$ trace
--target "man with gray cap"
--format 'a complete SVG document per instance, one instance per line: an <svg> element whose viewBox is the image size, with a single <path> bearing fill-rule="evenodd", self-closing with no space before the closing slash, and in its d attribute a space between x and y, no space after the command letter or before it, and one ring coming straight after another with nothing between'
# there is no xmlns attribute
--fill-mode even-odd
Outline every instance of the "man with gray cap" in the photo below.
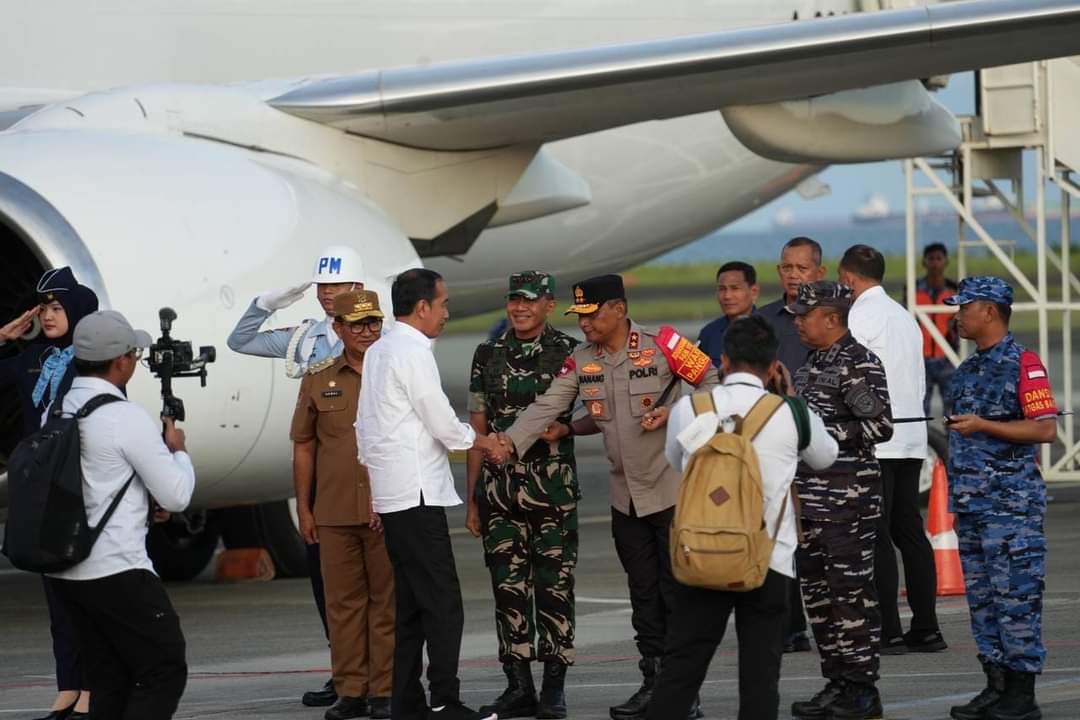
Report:
<svg viewBox="0 0 1080 720"><path fill-rule="evenodd" d="M91 697L90 716L102 718L172 718L186 684L185 642L177 616L147 554L146 538L151 496L167 511L180 512L188 506L196 479L183 434L170 418L165 418L164 442L157 422L142 408L126 400L124 389L137 368L143 350L151 344L150 334L133 328L119 312L103 311L86 316L75 328L73 342L77 375L63 400L63 411L73 414L93 399L105 396L110 400L79 421L83 494L88 523L95 527L117 497L119 502L84 562L51 575L79 633Z"/></svg>
<svg viewBox="0 0 1080 720"><path fill-rule="evenodd" d="M850 287L835 282L819 281L799 286L795 302L788 305L801 340L814 350L794 378L795 390L821 418L840 448L835 464L824 470L815 470L801 463L794 478L800 502L802 532L796 557L805 605L821 658L821 670L828 684L810 700L793 703L792 716L799 718L831 718L835 720L868 720L881 717L882 707L876 684L878 677L881 620L873 578L876 525L881 512L881 475L874 445L892 437L892 413L884 368L879 358L855 340L847 327L853 292Z"/></svg>

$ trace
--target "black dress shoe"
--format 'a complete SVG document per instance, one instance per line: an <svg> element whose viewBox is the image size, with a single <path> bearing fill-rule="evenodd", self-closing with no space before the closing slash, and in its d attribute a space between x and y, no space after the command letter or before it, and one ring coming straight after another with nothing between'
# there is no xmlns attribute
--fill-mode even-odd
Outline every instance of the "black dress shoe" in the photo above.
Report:
<svg viewBox="0 0 1080 720"><path fill-rule="evenodd" d="M784 653L805 652L809 652L811 648L810 640L806 632L796 632L788 636L785 640L783 651Z"/></svg>
<svg viewBox="0 0 1080 720"><path fill-rule="evenodd" d="M389 720L391 717L391 697L369 697L368 701L370 712L370 717L374 720Z"/></svg>
<svg viewBox="0 0 1080 720"><path fill-rule="evenodd" d="M325 707L332 706L338 699L334 687L333 680L331 677L320 690L314 691L308 691L304 693L301 699L302 704L309 707Z"/></svg>
<svg viewBox="0 0 1080 720"><path fill-rule="evenodd" d="M945 650L948 646L940 631L935 631L931 633L921 633L917 634L912 632L905 633L903 639L908 650L912 652L921 652L925 653L938 652Z"/></svg>
<svg viewBox="0 0 1080 720"><path fill-rule="evenodd" d="M339 696L335 704L326 711L324 715L325 720L350 720L356 718L368 717L369 712L369 707L366 697L357 697Z"/></svg>
<svg viewBox="0 0 1080 720"><path fill-rule="evenodd" d="M84 718L86 718L87 714L75 714L74 709L77 703L74 703L68 707L52 711L47 715L37 720L67 720L74 715L80 715Z"/></svg>
<svg viewBox="0 0 1080 720"><path fill-rule="evenodd" d="M76 711L72 711L67 717L67 720L88 720L90 717L89 713L85 713Z"/></svg>
<svg viewBox="0 0 1080 720"><path fill-rule="evenodd" d="M885 656L902 655L907 653L909 649L908 645L903 637L898 637L882 641L880 647L880 655Z"/></svg>

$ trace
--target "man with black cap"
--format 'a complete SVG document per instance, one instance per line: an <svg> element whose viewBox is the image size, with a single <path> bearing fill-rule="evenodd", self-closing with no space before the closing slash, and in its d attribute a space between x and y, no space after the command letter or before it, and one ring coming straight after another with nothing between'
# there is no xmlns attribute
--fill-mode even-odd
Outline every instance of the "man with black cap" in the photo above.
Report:
<svg viewBox="0 0 1080 720"><path fill-rule="evenodd" d="M874 445L892 437L892 416L884 367L878 358L853 338L846 324L852 301L852 288L835 282L819 281L800 286L795 302L789 305L801 340L815 350L794 377L795 390L822 419L840 449L835 463L823 471L800 464L795 480L801 507L802 532L796 557L803 595L827 685L810 700L793 703L792 715L798 718L832 718L838 720L868 720L881 717L882 707L877 688L881 622L873 576L876 527L881 511L881 475Z"/></svg>
<svg viewBox="0 0 1080 720"><path fill-rule="evenodd" d="M668 328L660 332L639 326L628 317L628 305L621 276L607 275L586 279L573 287L573 304L566 313L576 313L587 342L568 358L551 386L505 432L506 440L520 457L578 397L589 411L585 423L594 423L602 433L611 464L610 479L613 535L618 555L628 578L636 640L642 658L639 664L645 681L628 701L610 709L612 719L644 718L661 661L674 583L670 563L668 536L681 477L665 460L665 433L656 431L665 426L671 405L682 394L675 371L694 365L692 376L702 388L715 386L719 379L707 356L699 351L690 361L681 350L688 343ZM701 716L696 702L690 716ZM678 357L669 355L676 346L681 349ZM565 433L574 432L575 426L562 426Z"/></svg>
<svg viewBox="0 0 1080 720"><path fill-rule="evenodd" d="M551 435L542 435L517 462L503 467L486 461L478 450L468 453L467 527L475 537L483 537L484 560L491 574L500 660L508 682L506 690L487 708L501 717L566 718L564 684L566 669L575 659L574 571L577 559L577 502L580 498L572 437L553 438L570 419L573 401L568 401ZM531 271L510 275L506 304L510 329L477 347L472 364L469 407L471 424L478 435L504 431L551 383L579 341L549 325L546 319L554 309L555 279L545 272ZM530 664L535 658L543 663L543 684L538 702Z"/></svg>
<svg viewBox="0 0 1080 720"><path fill-rule="evenodd" d="M371 510L370 485L367 470L358 460L355 424L360 395L363 360L368 348L380 338L384 318L376 292L360 290L342 292L333 298L333 331L343 342L343 353L310 366L301 384L290 432L293 443L293 476L297 500L311 498L313 483L319 485L313 508L298 501L297 510L301 533L306 543L319 543L321 568L324 581L336 703L324 713L326 720L345 720L359 717L390 718L394 638L394 586L392 569L378 517Z"/></svg>
<svg viewBox="0 0 1080 720"><path fill-rule="evenodd" d="M86 316L74 330L74 362L78 375L63 400L63 411L73 414L91 400L103 395L117 398L79 421L84 500L89 526L97 526L116 496L122 498L84 561L52 575L58 593L70 611L79 634L91 693L90 715L99 718L172 718L186 684L185 642L177 616L146 552L146 537L151 495L165 511L182 512L190 501L195 481L193 465L185 449L185 435L166 417L163 442L161 427L144 409L126 400L123 390L138 367L142 351L152 343L148 332L133 329L120 312L104 311Z"/></svg>

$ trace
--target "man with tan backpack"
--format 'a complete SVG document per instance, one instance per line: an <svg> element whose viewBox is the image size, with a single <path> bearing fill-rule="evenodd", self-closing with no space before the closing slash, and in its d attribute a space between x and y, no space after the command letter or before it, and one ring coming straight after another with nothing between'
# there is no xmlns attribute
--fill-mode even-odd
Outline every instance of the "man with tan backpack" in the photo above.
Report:
<svg viewBox="0 0 1080 720"><path fill-rule="evenodd" d="M776 370L778 341L769 323L754 315L734 322L726 334L722 358L724 385L680 400L672 409L667 428L666 455L673 468L685 471L670 543L676 589L661 671L647 717L651 720L685 717L705 678L710 660L722 639L730 615L734 610L739 649L739 720L768 720L777 718L784 625L798 539L792 482L800 460L816 470L830 466L839 450L820 418L799 401L768 393L763 386Z"/></svg>

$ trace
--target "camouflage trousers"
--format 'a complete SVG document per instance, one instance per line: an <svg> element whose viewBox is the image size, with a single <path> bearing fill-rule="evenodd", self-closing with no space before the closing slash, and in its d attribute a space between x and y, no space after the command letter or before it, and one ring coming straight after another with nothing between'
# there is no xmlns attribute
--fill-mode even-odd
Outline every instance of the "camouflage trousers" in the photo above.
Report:
<svg viewBox="0 0 1080 720"><path fill-rule="evenodd" d="M578 552L578 522L576 504L566 507L522 507L517 502L508 507L488 497L480 503L485 561L490 572L495 603L495 616L500 662L535 659L573 664L575 655L574 644L575 625L574 576Z"/></svg>
<svg viewBox="0 0 1080 720"><path fill-rule="evenodd" d="M803 536L797 554L798 572L807 613L819 651L823 677L831 680L840 679L868 683L878 679L881 620L873 574L877 519L860 518L852 522L832 522L803 519Z"/></svg>
<svg viewBox="0 0 1080 720"><path fill-rule="evenodd" d="M973 635L980 656L992 663L1019 672L1038 673L1042 671L1046 653L1042 640L1041 626L1045 571L1046 542L1042 516L988 515L976 513L959 513L954 516Z"/></svg>

